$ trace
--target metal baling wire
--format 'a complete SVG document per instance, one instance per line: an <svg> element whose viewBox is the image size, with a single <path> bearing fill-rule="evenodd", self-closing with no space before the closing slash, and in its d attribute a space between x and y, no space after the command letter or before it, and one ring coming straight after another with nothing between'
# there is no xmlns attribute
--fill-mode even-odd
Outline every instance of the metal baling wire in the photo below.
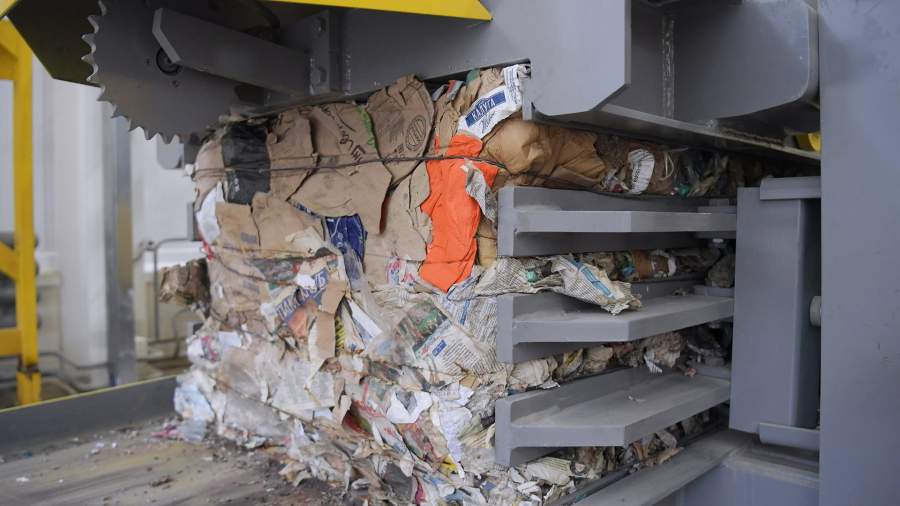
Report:
<svg viewBox="0 0 900 506"><path fill-rule="evenodd" d="M258 174L263 172L270 173L270 177L290 177L294 172L307 171L316 171L320 169L337 170L344 168L354 167L374 162L389 163L395 163L411 161L438 161L455 159L485 163L496 167L510 174L513 174L503 163L481 157L475 157L459 155L445 155L443 156L394 157L379 157L358 161L301 167L263 168L251 168L235 167L200 169L195 170L190 176L193 181L203 177L216 177L222 174L230 172L234 173L241 172L251 174ZM567 180L533 172L523 172L515 175L532 176L550 182L558 183L570 189L584 191L602 195L610 195L625 198L636 198L640 195L631 195L623 193L603 191L592 188L579 187ZM394 186L412 174L410 173L396 181Z"/></svg>
<svg viewBox="0 0 900 506"><path fill-rule="evenodd" d="M244 168L240 167L228 168L200 169L196 170L190 175L193 180L202 172L211 172L216 173L232 171L233 172L258 173L263 172L276 173L280 172L313 171L320 169L330 169L334 170L353 167L375 162L388 163L396 163L412 161L439 161L456 159L486 163L508 171L507 167L502 163L492 160L480 157L475 157L460 155L444 155L438 156L396 157L377 157L358 161L297 167L263 168Z"/></svg>

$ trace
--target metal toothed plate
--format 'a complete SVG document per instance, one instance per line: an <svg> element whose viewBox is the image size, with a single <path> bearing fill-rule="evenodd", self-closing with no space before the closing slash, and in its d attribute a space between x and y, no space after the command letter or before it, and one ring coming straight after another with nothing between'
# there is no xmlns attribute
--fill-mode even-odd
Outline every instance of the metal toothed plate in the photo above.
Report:
<svg viewBox="0 0 900 506"><path fill-rule="evenodd" d="M95 31L82 37L92 50L82 59L93 66L93 72L87 80L100 86L102 92L99 99L111 103L115 109L115 116L122 116L130 121L131 128L142 127L148 140L159 133L167 142L175 136L185 139L192 133L199 132L215 124L220 115L227 114L230 106L238 101L235 91L236 82L173 64L162 50L152 32L154 11L164 2L140 0L99 0L101 15L88 18Z"/></svg>

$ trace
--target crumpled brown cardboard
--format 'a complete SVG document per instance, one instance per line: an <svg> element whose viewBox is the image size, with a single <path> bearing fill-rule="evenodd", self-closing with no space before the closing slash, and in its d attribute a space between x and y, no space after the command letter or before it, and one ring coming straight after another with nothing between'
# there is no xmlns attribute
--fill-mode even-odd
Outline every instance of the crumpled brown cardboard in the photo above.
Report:
<svg viewBox="0 0 900 506"><path fill-rule="evenodd" d="M428 176L423 162L388 195L383 220L383 229L380 234L368 233L366 241L366 251L364 261L366 276L374 287L389 283L389 267L398 259L419 262L425 260L427 244L431 241L431 220L419 207L430 194Z"/></svg>
<svg viewBox="0 0 900 506"><path fill-rule="evenodd" d="M216 202L215 213L221 232L214 242L229 249L243 251L258 250L260 246L258 230L253 220L251 207L246 205L223 202Z"/></svg>
<svg viewBox="0 0 900 506"><path fill-rule="evenodd" d="M494 226L486 217L482 216L479 226L476 232L476 240L478 249L477 254L478 264L485 268L491 267L497 261L497 234Z"/></svg>
<svg viewBox="0 0 900 506"><path fill-rule="evenodd" d="M598 155L594 147L596 135L589 132L539 124L524 120L518 116L509 118L503 122L486 138L481 155L504 164L509 172L508 178L502 172L498 177L497 187L511 184L566 188L600 189L609 167Z"/></svg>
<svg viewBox="0 0 900 506"><path fill-rule="evenodd" d="M159 301L165 303L172 303L187 306L196 304L207 305L210 299L209 286L209 278L205 259L194 259L182 265L163 268L160 273Z"/></svg>
<svg viewBox="0 0 900 506"><path fill-rule="evenodd" d="M413 76L405 76L392 85L376 92L369 98L366 109L373 123L379 154L384 158L417 157L423 155L434 120L434 106L424 84ZM392 184L395 184L413 171L420 162L419 161L391 162L385 164L392 176Z"/></svg>
<svg viewBox="0 0 900 506"><path fill-rule="evenodd" d="M272 125L266 139L266 145L272 171L271 180L271 191L277 197L283 200L288 199L297 189L313 169L302 170L298 169L315 167L317 159L312 142L311 129L309 118L300 110L295 109L280 114Z"/></svg>
<svg viewBox="0 0 900 506"><path fill-rule="evenodd" d="M322 164L355 164L345 168L333 168L321 167L308 177L291 198L291 202L299 204L322 216L337 217L359 214L365 228L372 234L381 231L381 216L382 204L391 180L391 172L379 161L369 161L379 159L370 118L363 107L348 103L337 103L314 107L308 112L313 131L313 142Z"/></svg>
<svg viewBox="0 0 900 506"><path fill-rule="evenodd" d="M291 235L311 228L321 238L323 238L323 228L320 220L299 210L290 204L272 194L257 193L253 198L252 207L252 217L258 230L260 246L262 250L270 252L300 252L291 240Z"/></svg>

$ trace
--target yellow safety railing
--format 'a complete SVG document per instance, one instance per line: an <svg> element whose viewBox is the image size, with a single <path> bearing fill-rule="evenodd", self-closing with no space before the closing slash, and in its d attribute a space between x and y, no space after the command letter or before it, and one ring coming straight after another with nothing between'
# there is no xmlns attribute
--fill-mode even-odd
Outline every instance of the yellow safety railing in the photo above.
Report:
<svg viewBox="0 0 900 506"><path fill-rule="evenodd" d="M14 220L14 249L0 242L0 271L15 282L16 328L0 328L0 356L15 356L19 357L17 375L17 394L20 405L39 401L41 394L41 377L38 367L38 355L36 269L34 256L35 242L33 217L32 130L32 54L28 46L9 21L4 20L0 22L0 79L13 81L13 182Z"/></svg>

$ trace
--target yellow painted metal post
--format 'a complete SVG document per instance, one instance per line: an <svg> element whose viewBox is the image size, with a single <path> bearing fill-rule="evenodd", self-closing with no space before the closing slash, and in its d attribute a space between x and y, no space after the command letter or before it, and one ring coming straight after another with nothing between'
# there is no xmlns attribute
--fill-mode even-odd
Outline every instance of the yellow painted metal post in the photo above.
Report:
<svg viewBox="0 0 900 506"><path fill-rule="evenodd" d="M488 21L492 19L490 13L479 0L269 0L279 2L318 5L330 7L355 8L435 16L452 17L475 20Z"/></svg>
<svg viewBox="0 0 900 506"><path fill-rule="evenodd" d="M35 242L33 216L32 75L32 53L25 42L7 20L0 23L0 51L7 53L0 60L8 68L0 69L0 76L13 79L13 168L14 238L13 259L7 254L6 267L13 271L8 273L15 282L15 293L17 328L0 334L8 338L18 338L18 346L7 343L2 348L8 350L18 349L19 363L17 374L17 391L19 404L26 404L39 401L41 393L41 377L38 367L38 355L36 269L34 256Z"/></svg>

